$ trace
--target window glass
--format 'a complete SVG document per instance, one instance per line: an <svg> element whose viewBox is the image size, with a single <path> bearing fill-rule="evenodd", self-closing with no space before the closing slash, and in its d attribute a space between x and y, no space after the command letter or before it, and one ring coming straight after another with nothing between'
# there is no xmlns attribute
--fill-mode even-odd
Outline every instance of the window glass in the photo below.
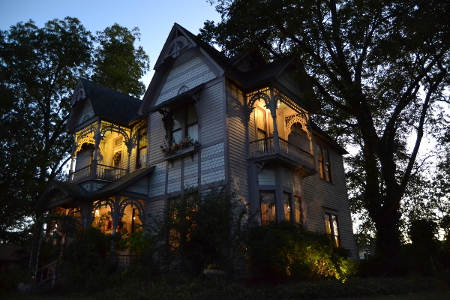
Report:
<svg viewBox="0 0 450 300"><path fill-rule="evenodd" d="M198 136L199 129L198 131L198 125L197 123L189 126L188 126L187 130L187 134L191 139L193 142L198 141L199 137Z"/></svg>
<svg viewBox="0 0 450 300"><path fill-rule="evenodd" d="M184 141L188 136L193 142L198 141L199 137L198 117L194 103L189 103L189 104L173 111L172 112L171 137L170 144L179 144L183 139Z"/></svg>
<svg viewBox="0 0 450 300"><path fill-rule="evenodd" d="M339 229L338 224L338 220L336 215L329 213L325 213L325 221L326 233L329 235L333 242L334 246L339 247L340 247Z"/></svg>
<svg viewBox="0 0 450 300"><path fill-rule="evenodd" d="M266 114L264 110L259 107L256 107L255 110L255 120L257 131L257 139L263 139L267 137L266 128L266 120L265 116Z"/></svg>
<svg viewBox="0 0 450 300"><path fill-rule="evenodd" d="M275 192L273 191L260 191L260 200L261 220L261 224L264 224L271 221L276 221L276 215L275 196Z"/></svg>
<svg viewBox="0 0 450 300"><path fill-rule="evenodd" d="M194 123L198 122L198 117L197 112L195 107L196 106L192 104L187 107L187 123L188 125Z"/></svg>
<svg viewBox="0 0 450 300"><path fill-rule="evenodd" d="M284 214L285 220L290 221L291 219L291 207L290 202L291 196L289 193L285 192L283 192L283 200Z"/></svg>
<svg viewBox="0 0 450 300"><path fill-rule="evenodd" d="M301 202L300 204L301 198L297 196L294 196L294 213L295 221L296 223L300 223L302 222L301 217L301 212L300 208Z"/></svg>
<svg viewBox="0 0 450 300"><path fill-rule="evenodd" d="M146 166L147 154L147 128L141 128L138 133L138 144L136 156L136 169L138 169Z"/></svg>
<svg viewBox="0 0 450 300"><path fill-rule="evenodd" d="M330 161L329 150L321 145L317 145L316 149L317 149L318 156L319 170L320 176L321 178L331 182L332 181L331 172L331 166Z"/></svg>

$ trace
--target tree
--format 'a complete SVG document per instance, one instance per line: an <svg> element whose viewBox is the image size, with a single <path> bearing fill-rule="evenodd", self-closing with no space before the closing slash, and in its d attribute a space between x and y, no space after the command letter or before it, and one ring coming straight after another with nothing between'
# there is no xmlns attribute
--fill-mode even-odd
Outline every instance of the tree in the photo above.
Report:
<svg viewBox="0 0 450 300"><path fill-rule="evenodd" d="M22 227L26 218L32 216L35 201L44 190L49 181L62 176L64 166L69 157L72 140L65 132L66 123L70 107L70 98L76 83L79 77L90 77L96 69L92 62L98 62L100 53L103 60L107 61L115 55L109 48L111 42L106 39L108 33L99 33L104 39L96 50L95 39L76 18L67 17L63 20L53 20L46 23L41 29L32 21L11 26L8 31L0 31L0 91L2 95L0 106L0 132L1 136L0 147L1 158L0 187L2 191L0 198L0 241L10 241L13 233ZM121 59L126 60L129 67L135 70L139 68L143 72L148 69L148 58L140 47L139 56L130 58L126 55L122 56L110 70L99 70L105 83L114 75L115 68L122 68ZM128 77L127 83L130 89L125 91L137 95L138 90L131 87L141 85L135 75L143 73L135 72ZM133 47L134 39L128 39L122 43L128 49ZM125 38L127 32L125 28L115 25L122 30ZM136 28L133 33L138 33Z"/></svg>
<svg viewBox="0 0 450 300"><path fill-rule="evenodd" d="M314 119L320 123L329 124L328 131L339 138L341 143L358 147L360 152L355 156L361 165L357 193L359 205L367 211L376 228L377 252L382 259L384 271L394 272L400 249L399 224L401 213L401 200L416 169L420 145L427 130L437 130L442 112L439 102L443 97L448 78L449 46L449 24L447 17L450 7L447 1L399 0L302 0L261 1L251 0L219 0L216 7L223 19L217 24L207 21L202 31L203 38L222 47L227 54L235 54L256 47L262 50L268 60L288 55L298 55L303 62L298 71L300 77L312 86L322 107L321 114Z"/></svg>
<svg viewBox="0 0 450 300"><path fill-rule="evenodd" d="M98 83L136 97L141 96L145 91L145 85L139 80L149 68L149 60L145 52L141 46L135 48L134 44L137 38L139 40L140 34L138 28L134 28L130 31L116 23L112 26L107 28L102 32L97 32L96 41L100 44L96 50L92 80Z"/></svg>

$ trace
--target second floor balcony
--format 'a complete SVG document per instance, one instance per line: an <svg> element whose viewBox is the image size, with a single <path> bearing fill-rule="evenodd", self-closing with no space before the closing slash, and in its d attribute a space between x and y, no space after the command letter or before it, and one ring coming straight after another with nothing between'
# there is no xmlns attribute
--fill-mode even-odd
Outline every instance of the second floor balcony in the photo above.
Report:
<svg viewBox="0 0 450 300"><path fill-rule="evenodd" d="M315 166L314 165L314 156L310 153L287 141L281 138L274 139L274 137L270 137L250 142L250 161L259 162L277 160L292 167L300 167L309 173L314 173Z"/></svg>
<svg viewBox="0 0 450 300"><path fill-rule="evenodd" d="M69 175L69 182L76 183L87 180L100 180L104 181L109 182L115 181L124 176L128 173L126 169L99 164L94 165L92 164L75 171Z"/></svg>

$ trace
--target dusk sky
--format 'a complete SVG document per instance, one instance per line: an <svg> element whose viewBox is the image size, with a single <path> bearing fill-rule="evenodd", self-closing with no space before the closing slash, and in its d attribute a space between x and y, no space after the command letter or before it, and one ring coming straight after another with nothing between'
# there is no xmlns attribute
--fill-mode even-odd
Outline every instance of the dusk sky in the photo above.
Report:
<svg viewBox="0 0 450 300"><path fill-rule="evenodd" d="M0 30L6 30L19 22L25 22L31 19L36 22L37 26L41 27L48 21L56 18L62 19L68 16L78 18L86 29L94 33L114 24L117 23L130 29L138 27L141 33L141 40L136 44L142 46L150 58L152 71L146 74L143 79L146 86L150 84L154 64L174 23L178 23L193 33L198 33L205 20L220 21L220 16L206 0L0 0Z"/></svg>

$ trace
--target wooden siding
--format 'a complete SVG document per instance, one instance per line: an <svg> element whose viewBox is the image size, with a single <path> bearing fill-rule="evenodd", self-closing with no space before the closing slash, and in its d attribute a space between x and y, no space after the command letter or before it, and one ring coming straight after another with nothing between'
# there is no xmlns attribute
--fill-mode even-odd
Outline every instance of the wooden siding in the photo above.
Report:
<svg viewBox="0 0 450 300"><path fill-rule="evenodd" d="M224 142L208 147L202 149L201 156L201 184L203 185L221 181L225 180L225 175L224 152Z"/></svg>
<svg viewBox="0 0 450 300"><path fill-rule="evenodd" d="M165 139L166 133L162 119L164 117L158 112L154 112L149 115L149 127L148 150L148 165L152 165L164 159L160 146L165 143Z"/></svg>
<svg viewBox="0 0 450 300"><path fill-rule="evenodd" d="M204 89L201 93L201 98L197 105L197 108L199 116L199 125L200 135L199 142L203 145L211 145L223 142L225 133L224 120L224 104L222 82L218 82Z"/></svg>
<svg viewBox="0 0 450 300"><path fill-rule="evenodd" d="M298 84L296 80L292 75L287 72L284 72L278 79L278 81L295 95L299 95L302 93L299 88Z"/></svg>
<svg viewBox="0 0 450 300"><path fill-rule="evenodd" d="M141 179L129 186L126 190L135 193L137 193L145 195L148 194L148 178L146 177L142 179Z"/></svg>
<svg viewBox="0 0 450 300"><path fill-rule="evenodd" d="M353 233L352 224L347 193L346 182L342 156L330 147L330 162L332 174L332 183L321 179L319 174L304 178L304 190L303 192L305 204L307 206L306 229L319 232L325 232L324 212L330 212L338 216L338 222L342 246L348 249L352 252L352 258L357 258L357 254Z"/></svg>
<svg viewBox="0 0 450 300"><path fill-rule="evenodd" d="M91 104L89 100L87 100L83 109L80 115L80 117L77 124L78 125L93 117L94 116L94 112Z"/></svg>
<svg viewBox="0 0 450 300"><path fill-rule="evenodd" d="M198 163L199 157L198 153L194 153L191 158L191 156L190 155L186 156L183 158L184 170L184 188L193 188L198 186Z"/></svg>
<svg viewBox="0 0 450 300"><path fill-rule="evenodd" d="M166 162L164 161L154 165L155 166L155 170L153 172L152 176L150 176L149 187L149 198L158 196L163 195L165 194L166 172Z"/></svg>
<svg viewBox="0 0 450 300"><path fill-rule="evenodd" d="M182 161L181 159L177 159L168 164L167 173L167 193L181 192L182 188L181 189L182 184L181 179L181 173Z"/></svg>
<svg viewBox="0 0 450 300"><path fill-rule="evenodd" d="M228 82L226 87L227 107L228 153L229 173L231 189L235 191L239 191L239 195L247 202L249 197L248 174L248 161L247 163L248 152L247 121L244 94L234 85Z"/></svg>
<svg viewBox="0 0 450 300"><path fill-rule="evenodd" d="M190 89L215 78L216 77L212 71L203 63L202 59L198 56L199 52L194 49L190 49L180 54L174 64L156 101L155 106L169 99L178 95L178 91L182 86L186 86Z"/></svg>
<svg viewBox="0 0 450 300"><path fill-rule="evenodd" d="M275 171L272 169L262 169L258 174L258 181L259 185L275 185Z"/></svg>

